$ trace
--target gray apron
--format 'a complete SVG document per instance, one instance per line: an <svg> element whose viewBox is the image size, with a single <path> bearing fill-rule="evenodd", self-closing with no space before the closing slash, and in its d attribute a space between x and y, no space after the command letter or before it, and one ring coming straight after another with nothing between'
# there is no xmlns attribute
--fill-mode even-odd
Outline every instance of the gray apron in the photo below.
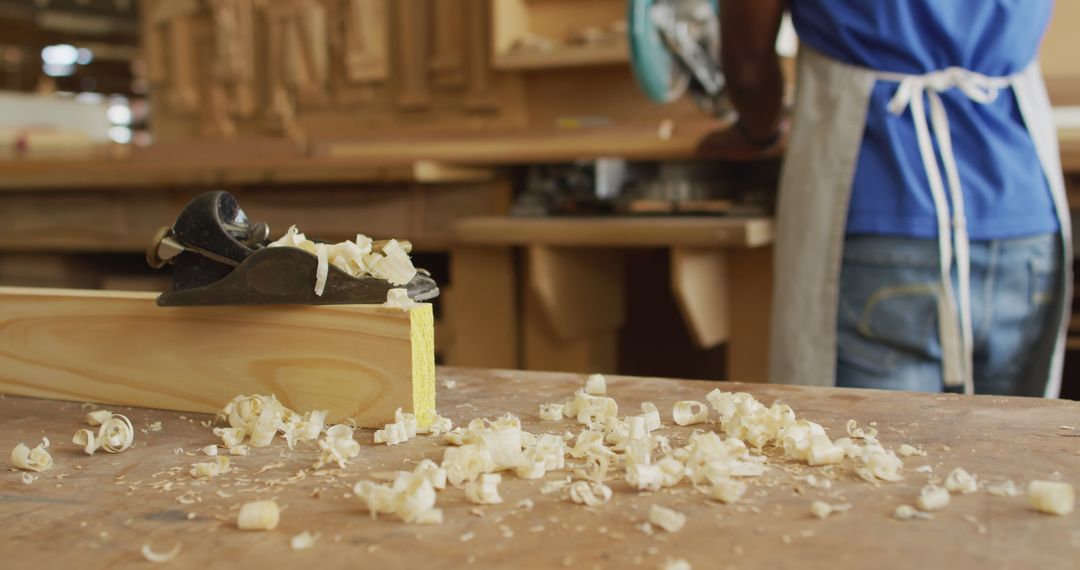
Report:
<svg viewBox="0 0 1080 570"><path fill-rule="evenodd" d="M1051 191L1062 237L1062 280L1052 313L1058 336L1040 378L1046 378L1040 394L1053 398L1059 394L1072 279L1071 231L1055 128L1045 87L1037 62L1029 65L1022 71L1009 77L988 77L956 67L919 76L881 72L838 62L804 45L800 48L795 116L780 183L775 254L775 281L772 316L770 377L773 382L825 386L836 385L836 325L840 270L851 189L872 90L878 80L897 84L888 111L899 115L910 109L937 214L942 279L938 307L939 332L943 354L942 373L945 384L972 393L972 342L967 228L963 215L963 198L953 156L947 114L937 93L957 88L974 102L987 103L1011 88L1032 139ZM955 292L949 276L954 267L958 278ZM935 154L933 140L941 151Z"/></svg>

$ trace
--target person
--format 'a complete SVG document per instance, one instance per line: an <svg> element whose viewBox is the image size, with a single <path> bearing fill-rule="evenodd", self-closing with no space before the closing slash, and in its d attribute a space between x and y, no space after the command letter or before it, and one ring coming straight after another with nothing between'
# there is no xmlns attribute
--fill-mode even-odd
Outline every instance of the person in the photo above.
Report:
<svg viewBox="0 0 1080 570"><path fill-rule="evenodd" d="M862 0L722 0L722 61L731 100L739 116L736 127L706 143L712 150L735 156L770 152L786 141L778 201L770 375L775 382L924 391L951 391L1055 397L1058 393L1071 282L1071 232L1051 108L1037 61L1039 45L1053 9L1052 0L906 0L902 2L869 2ZM800 41L795 101L788 130L782 107L783 78L774 46L783 13L788 8Z"/></svg>

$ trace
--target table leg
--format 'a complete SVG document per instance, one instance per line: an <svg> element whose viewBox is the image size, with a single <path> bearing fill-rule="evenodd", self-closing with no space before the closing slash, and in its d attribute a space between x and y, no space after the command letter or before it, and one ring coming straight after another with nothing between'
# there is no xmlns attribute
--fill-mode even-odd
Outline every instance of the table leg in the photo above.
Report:
<svg viewBox="0 0 1080 570"><path fill-rule="evenodd" d="M616 251L600 249L577 249L534 246L527 249L528 260L523 333L525 367L529 369L577 372L615 372L617 363L617 333L624 321L625 303L622 256Z"/></svg>
<svg viewBox="0 0 1080 570"><path fill-rule="evenodd" d="M741 249L672 248L671 253L671 287L683 318L698 348L710 349L724 342L728 343L726 379L749 382L763 382L768 380L768 358L769 324L772 288L772 265L771 248Z"/></svg>
<svg viewBox="0 0 1080 570"><path fill-rule="evenodd" d="M728 372L727 379L745 382L768 382L769 343L772 293L773 287L773 262L772 247L760 247L749 249L727 249L729 282L729 302L730 334L728 344Z"/></svg>
<svg viewBox="0 0 1080 570"><path fill-rule="evenodd" d="M463 246L453 248L450 257L450 286L444 299L447 325L450 333L445 349L447 365L493 368L520 368L520 363L517 319L516 281L513 252L510 247L473 247Z"/></svg>

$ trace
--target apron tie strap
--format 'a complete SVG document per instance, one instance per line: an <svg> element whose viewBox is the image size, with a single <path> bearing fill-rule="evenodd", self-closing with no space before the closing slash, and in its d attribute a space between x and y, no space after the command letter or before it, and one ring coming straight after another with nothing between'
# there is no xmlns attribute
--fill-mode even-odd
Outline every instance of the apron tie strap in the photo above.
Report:
<svg viewBox="0 0 1080 570"><path fill-rule="evenodd" d="M951 133L947 114L940 93L957 88L970 100L982 104L993 103L1001 89L1011 86L1011 78L985 76L960 67L952 67L920 75L878 72L878 80L897 82L898 87L887 108L893 115L900 116L910 107L923 165L926 171L937 217L939 256L944 301L939 304L938 316L943 356L943 379L946 386L964 388L965 393L974 393L973 378L973 332L970 295L970 244L964 211L964 201L956 162L951 142ZM958 295L954 297L951 274L955 254ZM935 139L945 173L943 180L934 146ZM929 104L929 110L924 106L924 95ZM930 126L934 131L931 139Z"/></svg>

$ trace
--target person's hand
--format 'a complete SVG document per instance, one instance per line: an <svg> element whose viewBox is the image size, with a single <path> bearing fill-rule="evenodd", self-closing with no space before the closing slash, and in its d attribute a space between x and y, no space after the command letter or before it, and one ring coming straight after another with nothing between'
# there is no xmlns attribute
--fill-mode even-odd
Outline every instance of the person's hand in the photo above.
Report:
<svg viewBox="0 0 1080 570"><path fill-rule="evenodd" d="M785 115L779 122L775 138L764 145L753 143L736 124L731 124L720 130L715 131L704 137L697 146L697 153L699 157L733 161L749 161L778 156L785 150L790 128L790 119Z"/></svg>

